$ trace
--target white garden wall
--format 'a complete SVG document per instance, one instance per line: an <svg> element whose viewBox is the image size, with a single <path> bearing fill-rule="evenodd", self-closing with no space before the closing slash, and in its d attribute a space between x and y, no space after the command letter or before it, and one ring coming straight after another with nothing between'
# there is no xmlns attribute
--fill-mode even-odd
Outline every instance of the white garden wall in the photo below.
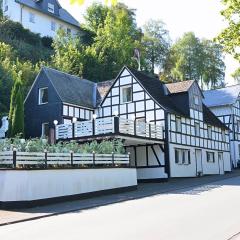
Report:
<svg viewBox="0 0 240 240"><path fill-rule="evenodd" d="M136 168L104 168L102 169L62 169L40 170L0 170L0 205L9 202L23 202L48 199L90 193L107 190L132 187L137 185Z"/></svg>

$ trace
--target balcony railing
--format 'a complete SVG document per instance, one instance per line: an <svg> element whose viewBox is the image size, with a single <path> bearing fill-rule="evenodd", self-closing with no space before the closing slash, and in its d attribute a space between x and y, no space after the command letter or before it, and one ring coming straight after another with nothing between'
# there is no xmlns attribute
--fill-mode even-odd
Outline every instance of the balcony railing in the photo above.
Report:
<svg viewBox="0 0 240 240"><path fill-rule="evenodd" d="M85 137L97 136L111 134L120 134L136 136L145 138L149 138L162 140L164 137L164 130L163 126L157 125L150 123L138 122L133 120L125 119L117 117L112 117L108 118L101 118L89 121L85 121L68 124L61 124L56 126L56 140L73 139L79 139Z"/></svg>

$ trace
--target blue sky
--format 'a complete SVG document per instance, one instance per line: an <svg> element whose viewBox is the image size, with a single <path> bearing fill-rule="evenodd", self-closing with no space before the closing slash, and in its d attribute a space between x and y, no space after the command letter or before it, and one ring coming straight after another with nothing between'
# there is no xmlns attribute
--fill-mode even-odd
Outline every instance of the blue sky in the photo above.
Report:
<svg viewBox="0 0 240 240"><path fill-rule="evenodd" d="M119 0L131 8L136 9L136 17L138 25L141 26L149 19L160 19L165 22L170 33L171 38L174 40L182 36L183 33L189 31L194 31L197 37L212 39L226 26L226 24L220 14L222 7L220 0ZM66 8L74 17L78 19L80 23L83 22L83 15L87 7L94 1L92 0L85 0L85 4L81 6L77 5L70 5L70 0L59 0L62 6ZM229 84L233 84L233 80L230 75L238 66L237 62L233 60L231 56L226 56L225 61L227 66L226 73L226 82Z"/></svg>

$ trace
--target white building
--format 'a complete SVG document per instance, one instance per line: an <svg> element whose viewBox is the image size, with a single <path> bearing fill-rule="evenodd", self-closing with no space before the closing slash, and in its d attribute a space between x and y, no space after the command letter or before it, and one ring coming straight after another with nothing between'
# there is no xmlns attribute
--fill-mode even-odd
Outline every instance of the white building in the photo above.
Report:
<svg viewBox="0 0 240 240"><path fill-rule="evenodd" d="M240 95L239 97L240 91L240 84L214 90L209 90L204 92L205 99L204 102L218 118L230 128L230 142L231 160L234 167L237 167L238 162L240 162Z"/></svg>
<svg viewBox="0 0 240 240"><path fill-rule="evenodd" d="M58 29L60 28L64 29L68 33L74 36L79 30L79 24L77 20L68 12L64 9L61 6L57 0L3 0L3 4L2 9L4 15L13 21L18 22L22 24L24 28L26 28L35 33L39 33L41 36L45 36L54 37L56 34Z"/></svg>
<svg viewBox="0 0 240 240"><path fill-rule="evenodd" d="M43 68L36 80L25 101L25 114L30 137L40 137L44 126L52 127L54 118L61 124L56 127L56 136L58 140L69 140L74 139L80 142L96 140L100 141L106 139L121 139L127 152L130 152L131 166L136 168L138 180L144 181L149 179L162 180L171 177L192 177L213 174L223 174L231 169L229 145L229 130L203 103L203 94L196 81L187 81L170 84L164 84L159 79L151 77L128 67L124 67L114 81L97 84L48 68ZM44 105L39 101L39 97L44 100ZM99 97L104 92L103 99ZM34 135L38 131L39 135ZM67 77L68 81L64 81Z"/></svg>

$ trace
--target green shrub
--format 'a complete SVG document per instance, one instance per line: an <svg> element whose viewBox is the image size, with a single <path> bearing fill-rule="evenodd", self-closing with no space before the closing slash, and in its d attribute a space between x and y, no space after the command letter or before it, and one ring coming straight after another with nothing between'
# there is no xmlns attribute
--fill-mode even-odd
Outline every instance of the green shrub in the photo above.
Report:
<svg viewBox="0 0 240 240"><path fill-rule="evenodd" d="M43 152L46 150L51 153L70 153L71 151L75 153L91 153L95 152L97 154L111 154L112 152L120 154L125 153L124 147L122 141L120 140L107 141L103 141L99 143L96 141L90 142L92 143L79 144L75 141L65 142L59 142L53 145L48 144L47 139L38 139L38 138L26 140L22 139L18 135L18 137L11 139L5 139L0 142L0 151L13 151L14 147L17 151L24 152Z"/></svg>

